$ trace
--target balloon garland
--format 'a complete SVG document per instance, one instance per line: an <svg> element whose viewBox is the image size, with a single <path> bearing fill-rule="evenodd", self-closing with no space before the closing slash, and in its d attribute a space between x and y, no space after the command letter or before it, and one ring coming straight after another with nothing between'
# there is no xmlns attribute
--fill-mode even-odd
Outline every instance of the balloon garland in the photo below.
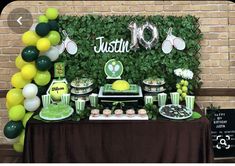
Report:
<svg viewBox="0 0 235 166"><path fill-rule="evenodd" d="M35 28L35 31L30 30L26 32L22 35L22 42L26 47L22 50L21 55L18 55L15 60L15 65L21 71L14 74L11 79L11 84L14 88L9 91L6 96L6 105L8 112L8 116L10 121L4 126L4 134L7 139L8 143L13 144L13 147L16 152L23 152L25 133L25 129L27 122L36 110L40 107L41 103L40 97L45 91L45 86L49 83L51 79L51 75L48 70L53 66L53 61L57 60L59 56L59 50L54 46L58 45L61 41L61 37L59 33L59 28L58 24L56 20L59 14L58 10L54 8L48 8L45 13L45 15L40 15L38 18L38 23Z"/></svg>

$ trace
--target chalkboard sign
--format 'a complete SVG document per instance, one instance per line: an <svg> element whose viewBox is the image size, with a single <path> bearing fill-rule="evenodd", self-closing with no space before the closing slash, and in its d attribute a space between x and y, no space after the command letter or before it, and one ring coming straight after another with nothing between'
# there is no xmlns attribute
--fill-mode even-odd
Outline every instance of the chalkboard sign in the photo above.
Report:
<svg viewBox="0 0 235 166"><path fill-rule="evenodd" d="M219 158L226 157L235 157L235 109L220 109L215 113L213 118L211 122L212 144L213 143L214 156ZM209 114L209 109L208 112Z"/></svg>

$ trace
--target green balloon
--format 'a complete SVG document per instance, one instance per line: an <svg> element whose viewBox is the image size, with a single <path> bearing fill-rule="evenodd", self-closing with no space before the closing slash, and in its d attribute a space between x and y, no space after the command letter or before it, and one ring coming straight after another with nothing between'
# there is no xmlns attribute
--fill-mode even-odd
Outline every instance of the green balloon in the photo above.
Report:
<svg viewBox="0 0 235 166"><path fill-rule="evenodd" d="M19 136L23 129L23 125L21 121L10 121L5 125L4 130L4 134L7 138L12 139L17 137L18 136Z"/></svg>
<svg viewBox="0 0 235 166"><path fill-rule="evenodd" d="M41 71L45 71L50 69L52 67L52 63L50 59L51 58L49 58L46 56L40 56L39 58L38 56L38 60L37 58L35 65L36 63L36 68Z"/></svg>
<svg viewBox="0 0 235 166"><path fill-rule="evenodd" d="M43 23L38 23L35 29L36 33L40 36L43 37L47 35L49 33L50 29L50 25L48 23L42 22Z"/></svg>
<svg viewBox="0 0 235 166"><path fill-rule="evenodd" d="M49 20L48 23L50 27L51 30L59 31L59 26L57 22L58 21L53 20Z"/></svg>
<svg viewBox="0 0 235 166"><path fill-rule="evenodd" d="M22 51L22 55L21 53L22 56L22 59L27 62L31 62L37 59L39 55L39 50L34 46L29 46L25 47Z"/></svg>
<svg viewBox="0 0 235 166"><path fill-rule="evenodd" d="M19 143L23 145L24 145L25 135L25 130L23 130L20 135L19 138Z"/></svg>
<svg viewBox="0 0 235 166"><path fill-rule="evenodd" d="M9 119L14 121L18 121L23 119L25 115L25 110L24 106L20 105L16 105L16 106L11 107L8 113L9 117Z"/></svg>
<svg viewBox="0 0 235 166"><path fill-rule="evenodd" d="M38 71L35 77L34 76L34 81L37 85L41 86L45 86L46 85L50 82L51 78L51 75L49 71Z"/></svg>
<svg viewBox="0 0 235 166"><path fill-rule="evenodd" d="M59 33L58 32L53 30L54 31L50 31L48 35L47 36L47 37L52 45L56 45L59 44L61 38Z"/></svg>
<svg viewBox="0 0 235 166"><path fill-rule="evenodd" d="M23 152L24 146L20 143L18 142L13 144L13 148L15 151L20 153Z"/></svg>

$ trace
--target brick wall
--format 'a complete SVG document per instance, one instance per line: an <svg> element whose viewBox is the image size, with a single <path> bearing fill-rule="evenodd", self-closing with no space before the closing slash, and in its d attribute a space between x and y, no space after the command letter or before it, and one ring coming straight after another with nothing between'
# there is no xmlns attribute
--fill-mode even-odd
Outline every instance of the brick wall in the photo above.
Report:
<svg viewBox="0 0 235 166"><path fill-rule="evenodd" d="M7 28L6 18L8 13L15 8L18 7L26 8L31 11L34 19L39 15L43 13L48 6L58 8L61 14L74 15L94 14L111 15L175 15L179 16L189 14L200 17L201 29L205 37L201 44L202 45L201 54L201 68L202 72L201 76L204 88L235 88L235 4L228 1L66 1L62 2L50 1L15 1L6 6L1 14L0 25L0 89L11 89L10 80L11 76L17 71L14 64L15 57L19 54L23 46L21 42L21 35L13 33L12 31ZM228 108L235 107L235 97L231 97L227 96L223 97L218 97L213 96L209 97L198 97L197 102L205 107L211 103L222 106L222 108ZM5 97L0 100L0 143L7 143L2 133L2 128L8 120L7 116L7 112L5 108Z"/></svg>

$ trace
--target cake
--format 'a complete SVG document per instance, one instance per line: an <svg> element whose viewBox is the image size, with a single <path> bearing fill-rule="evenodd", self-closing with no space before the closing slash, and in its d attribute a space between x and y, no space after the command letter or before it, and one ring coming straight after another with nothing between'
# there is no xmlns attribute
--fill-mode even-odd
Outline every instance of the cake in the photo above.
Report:
<svg viewBox="0 0 235 166"><path fill-rule="evenodd" d="M147 113L145 109L139 109L138 112L138 114L142 117L146 116Z"/></svg>
<svg viewBox="0 0 235 166"><path fill-rule="evenodd" d="M91 110L91 114L94 118L95 117L99 116L99 109L93 109Z"/></svg>
<svg viewBox="0 0 235 166"><path fill-rule="evenodd" d="M127 112L126 113L128 117L130 117L134 116L135 112L135 110L133 109L129 109L125 111Z"/></svg>
<svg viewBox="0 0 235 166"><path fill-rule="evenodd" d="M121 91L129 90L130 89L130 85L127 81L123 80L119 80L115 81L112 85L112 89L116 90Z"/></svg>
<svg viewBox="0 0 235 166"><path fill-rule="evenodd" d="M103 115L108 117L109 116L111 115L111 110L109 109L104 109L103 111Z"/></svg>
<svg viewBox="0 0 235 166"><path fill-rule="evenodd" d="M119 109L116 109L115 112L116 117L117 116L121 116L123 114L123 110Z"/></svg>

